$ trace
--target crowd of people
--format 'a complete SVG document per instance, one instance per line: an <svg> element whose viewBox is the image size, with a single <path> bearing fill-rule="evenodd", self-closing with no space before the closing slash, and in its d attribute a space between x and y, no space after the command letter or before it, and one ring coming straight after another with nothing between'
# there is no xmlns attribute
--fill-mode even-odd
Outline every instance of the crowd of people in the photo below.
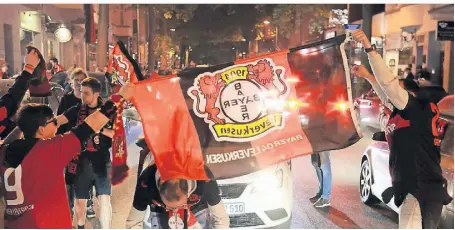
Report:
<svg viewBox="0 0 455 230"><path fill-rule="evenodd" d="M37 67L45 61L37 48L29 48L30 52L26 55L24 68L9 90L0 100L0 134L4 135L6 124L15 117L14 122L23 134L21 138L3 143L0 148L0 174L1 190L6 205L4 228L72 228L74 217L79 229L85 228L86 217L95 217L93 198L97 198L100 208L97 214L102 228L110 228L112 217L111 197L112 187L110 176L112 166L110 149L114 133L113 124L117 107L111 100L103 101L100 96L102 84L81 68L73 68L68 80L70 86L69 91L62 99L56 114L45 104L32 104L20 105L32 79L41 77L43 69ZM452 201L445 188L440 163L439 137L433 133L433 120L439 113L436 105L420 97L414 81L395 77L361 30L353 32L353 38L365 47L373 73L369 72L364 66L353 66L352 73L369 81L384 104L389 104L393 110L389 123L390 129L385 135L390 148L389 166L393 185L383 193L383 201L390 201L393 196L396 206L400 208L399 228L437 228L443 206ZM125 224L128 229L144 221L145 209L150 208L152 212L147 224L152 228L229 228L229 217L224 207L216 181L195 181L178 178L162 181L156 165L152 164L139 173L131 211ZM331 172L329 152L313 154L312 159L319 182L319 192L311 199L316 207L330 206ZM127 83L117 94L127 100L131 98L133 86ZM65 71L56 58L52 58L51 74ZM7 71L0 62L2 79Z"/></svg>
<svg viewBox="0 0 455 230"><path fill-rule="evenodd" d="M4 142L0 149L1 192L6 206L4 217L5 228L71 228L74 218L78 228L85 228L86 217L95 217L93 198L96 197L100 208L97 214L102 228L111 228L112 211L110 199L112 189L111 178L111 139L114 135L113 124L116 108L112 101L103 101L100 96L101 84L97 79L89 77L86 71L80 68L72 68L67 81L71 87L61 100L56 114L45 104L27 104L19 108L32 79L41 77L44 71L50 71L52 75L65 71L55 58L51 59L52 67L47 69L37 68L44 61L37 48L31 48L25 59L24 69L0 101L1 111L0 132L6 132L6 122L10 122L12 117L16 116L15 123L22 133L21 138ZM163 208L157 212L173 214L165 218L157 218L160 227L172 227L181 223L189 228L199 228L211 222L206 214L204 223L195 222L195 214L199 218L209 210L215 217L215 228L229 228L229 218L221 201L216 181L189 181L177 179L158 183L147 181L148 187L142 187L140 183L136 192L133 210L142 209L148 205L154 205L153 201L158 200ZM128 100L131 94L131 85L127 84L117 93ZM148 172L157 171L156 166L151 165L142 173L140 178L148 178ZM191 196L194 205L187 204L185 199ZM151 198L143 200L143 196ZM187 221L181 220L187 216ZM197 194L196 200L193 195Z"/></svg>

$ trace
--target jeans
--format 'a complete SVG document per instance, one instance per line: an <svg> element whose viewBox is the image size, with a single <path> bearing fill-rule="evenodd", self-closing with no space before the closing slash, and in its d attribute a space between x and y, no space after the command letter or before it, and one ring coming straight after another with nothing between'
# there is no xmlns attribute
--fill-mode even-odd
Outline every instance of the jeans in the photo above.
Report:
<svg viewBox="0 0 455 230"><path fill-rule="evenodd" d="M443 207L443 203L439 201L420 201L416 199L412 194L408 194L402 204L400 208L399 219L399 229L435 229L438 227Z"/></svg>
<svg viewBox="0 0 455 230"><path fill-rule="evenodd" d="M314 164L313 165L315 169L318 180L319 185L318 190L318 194L321 194L322 199L330 200L331 193L332 187L332 177L331 168L330 157L329 152L322 152L317 154L321 155L326 154L323 156L324 160L325 161L318 161L323 163L318 165Z"/></svg>

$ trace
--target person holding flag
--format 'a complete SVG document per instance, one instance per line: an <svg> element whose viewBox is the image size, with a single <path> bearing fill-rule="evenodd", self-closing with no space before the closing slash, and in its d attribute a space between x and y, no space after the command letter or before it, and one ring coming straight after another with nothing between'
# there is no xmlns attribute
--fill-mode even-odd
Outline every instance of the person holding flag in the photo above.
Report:
<svg viewBox="0 0 455 230"><path fill-rule="evenodd" d="M126 228L130 228L138 224L144 220L144 228L149 227L159 229L174 229L178 228L197 229L208 228L209 223L208 219L211 215L214 221L213 227L217 229L224 229L229 228L230 220L224 206L219 192L219 188L215 180L206 181L198 180L173 179L162 181L157 166L154 164L145 169L142 173L137 184L132 207L126 223ZM147 207L151 207L150 217L144 219Z"/></svg>
<svg viewBox="0 0 455 230"><path fill-rule="evenodd" d="M363 67L353 67L353 73L370 81L377 92L384 93L393 106L393 110L388 123L385 134L390 150L389 164L392 181L392 187L388 189L382 194L384 202L388 203L393 196L395 205L400 208L399 221L399 228L428 228L433 229L437 228L440 219L443 206L449 204L452 200L446 189L446 181L442 175L440 145L440 139L436 123L439 117L439 108L427 98L420 96L417 84L412 80L398 80L387 66L381 56L370 42L362 30L357 30L352 33L354 40L363 44L373 71L373 76Z"/></svg>

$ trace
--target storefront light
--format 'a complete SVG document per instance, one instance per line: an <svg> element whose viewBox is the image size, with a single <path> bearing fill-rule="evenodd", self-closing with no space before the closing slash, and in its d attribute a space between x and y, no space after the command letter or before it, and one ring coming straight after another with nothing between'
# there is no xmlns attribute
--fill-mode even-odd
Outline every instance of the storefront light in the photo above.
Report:
<svg viewBox="0 0 455 230"><path fill-rule="evenodd" d="M56 33L54 33L58 42L65 43L71 40L72 39L72 35L70 30L63 25L54 32Z"/></svg>

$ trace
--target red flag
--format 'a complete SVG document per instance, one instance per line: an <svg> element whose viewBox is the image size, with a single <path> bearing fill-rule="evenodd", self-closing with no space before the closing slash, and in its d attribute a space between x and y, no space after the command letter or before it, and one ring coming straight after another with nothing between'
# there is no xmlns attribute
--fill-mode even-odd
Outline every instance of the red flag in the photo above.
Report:
<svg viewBox="0 0 455 230"><path fill-rule="evenodd" d="M145 80L136 84L132 100L142 119L146 141L151 148L162 180L181 178L198 180L230 178L247 174L295 157L328 150L344 148L354 143L360 139L351 97L349 68L341 50L344 37L338 37L333 39L319 43L227 64L185 71L171 77Z"/></svg>
<svg viewBox="0 0 455 230"><path fill-rule="evenodd" d="M94 18L94 12L93 5L91 4L84 4L84 12L86 21L85 26L86 31L85 36L86 42L89 43L95 43L96 41L96 32Z"/></svg>
<svg viewBox="0 0 455 230"><path fill-rule="evenodd" d="M119 96L114 94L111 98L112 101L117 104L117 113L114 126L115 133L112 142L112 148L113 160L112 164L113 168L111 181L113 185L121 183L128 175L127 157L128 155L126 137L122 116L122 112L124 107L124 102ZM137 65L127 52L122 42L119 42L114 48L109 60L107 74L111 76L111 80L113 85L114 90L116 93L125 82L135 82L139 79L143 79L142 75L138 72L134 71L139 69Z"/></svg>

